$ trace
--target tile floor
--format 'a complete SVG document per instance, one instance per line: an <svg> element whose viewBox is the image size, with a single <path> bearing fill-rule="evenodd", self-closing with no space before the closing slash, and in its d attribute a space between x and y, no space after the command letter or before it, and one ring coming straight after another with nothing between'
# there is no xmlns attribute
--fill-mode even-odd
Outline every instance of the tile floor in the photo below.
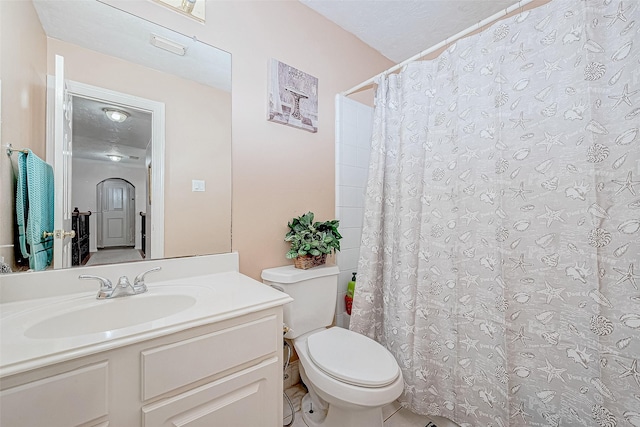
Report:
<svg viewBox="0 0 640 427"><path fill-rule="evenodd" d="M401 407L399 403L395 401L383 408L384 427L426 427L430 422L434 423L430 427L458 427L458 425L447 419L439 417L429 417L417 415ZM296 411L294 422L291 427L308 427L302 418L301 411L301 400L307 390L299 383L286 389L285 393L289 396ZM284 405L284 420L283 424L291 422L291 410L285 398Z"/></svg>

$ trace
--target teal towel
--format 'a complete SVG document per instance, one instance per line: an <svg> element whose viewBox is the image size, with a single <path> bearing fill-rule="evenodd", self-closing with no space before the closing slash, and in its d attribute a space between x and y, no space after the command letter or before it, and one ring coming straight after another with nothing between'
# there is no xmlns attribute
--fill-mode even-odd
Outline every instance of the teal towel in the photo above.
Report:
<svg viewBox="0 0 640 427"><path fill-rule="evenodd" d="M19 235L20 249L24 257L29 259L30 268L37 271L42 270L51 264L53 253L53 237L43 238L43 231L52 232L54 223L54 180L52 167L37 156L30 149L27 153L19 152L18 157L18 174L16 194L16 216Z"/></svg>

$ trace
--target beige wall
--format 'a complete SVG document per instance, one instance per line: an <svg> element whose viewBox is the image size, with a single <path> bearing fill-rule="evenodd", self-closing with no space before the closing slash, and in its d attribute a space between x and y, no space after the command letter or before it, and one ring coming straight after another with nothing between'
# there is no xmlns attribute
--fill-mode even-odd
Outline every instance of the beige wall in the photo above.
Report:
<svg viewBox="0 0 640 427"><path fill-rule="evenodd" d="M240 253L240 268L243 273L259 280L261 269L292 263L284 257L289 245L283 241L289 219L312 210L319 221L335 218L335 95L391 66L391 62L353 36L296 1L255 1L251 2L222 2L219 12L234 18L221 29L221 47L228 45L233 57L233 166L233 248ZM275 58L319 78L319 131L315 134L266 121L267 63L270 58ZM213 19L213 26L222 25L216 18L216 2L207 11Z"/></svg>
<svg viewBox="0 0 640 427"><path fill-rule="evenodd" d="M2 126L0 160L0 222L0 253L11 266L13 262L13 248L9 247L13 242L13 230L15 203L14 181L11 162L5 151L5 145L10 143L17 148L30 148L41 158L45 159L45 134L46 62L45 58L46 48L46 38L31 2L24 0L0 1L0 78L2 82L2 95L1 116ZM17 153L12 156L14 166L17 160Z"/></svg>
<svg viewBox="0 0 640 427"><path fill-rule="evenodd" d="M391 62L353 36L296 1L208 1L207 6L207 21L204 26L152 2L107 0L111 4L221 48L232 54L233 114L233 184L232 249L239 252L241 272L259 280L261 269L292 263L284 257L288 245L283 241L289 219L311 210L322 220L335 218L334 96L391 66ZM267 67L270 58L277 59L319 78L319 129L317 134L266 121Z"/></svg>
<svg viewBox="0 0 640 427"><path fill-rule="evenodd" d="M259 280L261 269L291 263L284 256L288 246L283 240L289 219L310 210L321 220L335 218L334 181L335 168L334 147L334 96L392 65L388 60L353 36L296 1L209 1L207 5L207 21L204 25L155 3L141 0L106 0L106 2L230 52L232 56L233 79L232 114L233 197L232 212L233 237L231 250L240 252L240 271ZM209 253L221 251L212 247L217 240L213 225L225 223L228 231L229 221L213 221L206 211L216 205L215 198L220 196L208 191L204 193L190 193L191 179L210 179L178 172L181 164L193 166L183 147L167 148L167 191L177 190L167 198L166 223L180 226L166 230L166 255ZM270 58L275 58L319 78L319 130L316 134L266 121L267 65ZM51 62L54 52L60 52L65 56L68 78L104 87L107 70L99 66L100 57L80 55L64 43L49 39L48 57ZM209 164L209 170L224 168L225 164L215 164L217 156L197 130L188 135L181 135L181 141L195 141L200 161ZM154 99L165 96L164 85L133 79L133 87L112 89ZM7 31L7 5L17 3L0 1L2 8L2 34L11 33L11 39L22 31ZM41 110L40 151L44 157L44 110ZM44 106L44 71L41 76L42 101L38 105ZM197 230L197 240L185 233ZM25 52L20 51L13 55L24 59ZM3 61L9 58L3 45ZM91 68L93 78L85 70Z"/></svg>
<svg viewBox="0 0 640 427"><path fill-rule="evenodd" d="M230 93L219 90L105 55L54 39L48 39L48 61L49 73L54 73L56 53L65 57L65 75L68 79L165 103L166 132L165 163L165 257L230 252L230 237L231 208L230 155ZM206 180L207 192L191 192L191 179Z"/></svg>
<svg viewBox="0 0 640 427"><path fill-rule="evenodd" d="M289 263L284 257L287 247L283 239L289 218L313 210L320 220L335 217L334 190L334 96L394 64L349 34L295 0L278 1L268 0L229 0L207 1L207 22L203 25L152 2L140 0L104 0L106 2L230 52L233 66L232 130L233 134L233 238L232 249L239 252L241 271L258 279L261 269ZM2 145L11 142L16 146L30 147L44 158L45 113L44 109L46 65L44 61L46 42L30 0L0 1L0 35L2 92ZM267 63L270 58L275 58L319 78L319 132L315 134L266 121ZM184 219L185 212L197 212L197 208L182 208L191 201L182 198L198 195L182 191L193 177L183 176L170 166L166 186L178 189L166 213L167 221L183 225L167 234L167 256L187 249L191 254L212 252L211 248L199 246L197 241L216 241L208 227L205 214L199 231L205 239L194 241L183 236L190 223ZM0 246L11 243L10 219L14 208L3 202L0 207ZM12 181L8 157L0 154L0 200L6 200ZM167 151L167 163L188 163L182 150ZM215 158L200 141L201 160ZM366 90L354 98L370 103L372 90ZM212 200L196 200L203 207L214 205ZM0 247L0 256L12 252ZM92 61L85 62L95 70Z"/></svg>
<svg viewBox="0 0 640 427"><path fill-rule="evenodd" d="M234 172L233 179L233 248L240 253L240 269L244 273L259 280L261 269L292 263L284 257L289 245L283 241L289 219L312 210L319 220L335 219L335 95L353 86L392 65L390 61L354 37L299 3L300 2L223 2L229 14L233 14L234 18L247 17L237 24L245 36L231 37L228 41L233 57L234 134L233 139ZM319 78L319 129L317 135L265 121L266 72L269 58L275 58ZM240 126L243 121L252 123L251 128ZM233 27L228 25L225 29L230 32Z"/></svg>

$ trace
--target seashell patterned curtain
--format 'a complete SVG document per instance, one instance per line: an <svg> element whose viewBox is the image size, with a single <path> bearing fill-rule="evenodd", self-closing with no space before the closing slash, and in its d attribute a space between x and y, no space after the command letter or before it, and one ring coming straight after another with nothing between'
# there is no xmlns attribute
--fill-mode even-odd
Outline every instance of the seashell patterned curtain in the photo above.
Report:
<svg viewBox="0 0 640 427"><path fill-rule="evenodd" d="M462 426L640 426L640 2L601 0L555 0L545 5L499 22L481 33L458 42L434 60L411 63L401 73L378 79L372 148L358 278L350 328L380 341L395 355L403 371L406 389L400 401L416 413L446 416Z"/></svg>

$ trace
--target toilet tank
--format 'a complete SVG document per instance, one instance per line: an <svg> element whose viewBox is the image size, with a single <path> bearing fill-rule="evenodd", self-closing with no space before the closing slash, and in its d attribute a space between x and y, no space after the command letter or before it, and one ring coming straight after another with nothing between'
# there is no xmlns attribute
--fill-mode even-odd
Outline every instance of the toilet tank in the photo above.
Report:
<svg viewBox="0 0 640 427"><path fill-rule="evenodd" d="M263 270L261 275L263 282L290 295L295 300L284 306L283 311L284 323L291 329L284 337L293 339L313 330L329 326L333 323L337 297L338 267L325 265L305 270L296 268L292 265L273 268Z"/></svg>

